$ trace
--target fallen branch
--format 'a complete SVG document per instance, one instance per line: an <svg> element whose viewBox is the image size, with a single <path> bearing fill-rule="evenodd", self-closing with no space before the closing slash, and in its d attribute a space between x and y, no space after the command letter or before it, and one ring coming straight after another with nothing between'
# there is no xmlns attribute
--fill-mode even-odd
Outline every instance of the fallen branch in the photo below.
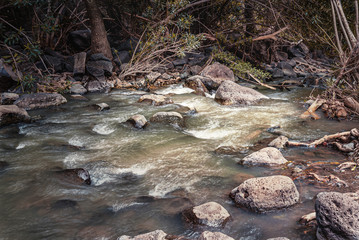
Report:
<svg viewBox="0 0 359 240"><path fill-rule="evenodd" d="M263 83L253 75L251 73L247 72L247 74L251 77L259 84L260 84L260 85L273 90L276 90L276 88L269 85Z"/></svg>
<svg viewBox="0 0 359 240"><path fill-rule="evenodd" d="M286 26L288 27L285 27L271 34L266 35L258 37L252 40L254 41L258 41L267 39L271 39L275 41L279 39L275 36L277 35L284 31L288 29L290 27Z"/></svg>
<svg viewBox="0 0 359 240"><path fill-rule="evenodd" d="M311 116L316 120L320 119L320 116L315 113L315 112L318 108L322 106L322 105L325 101L326 100L319 99L317 98L314 103L312 103L310 107L299 117L303 119L310 117Z"/></svg>

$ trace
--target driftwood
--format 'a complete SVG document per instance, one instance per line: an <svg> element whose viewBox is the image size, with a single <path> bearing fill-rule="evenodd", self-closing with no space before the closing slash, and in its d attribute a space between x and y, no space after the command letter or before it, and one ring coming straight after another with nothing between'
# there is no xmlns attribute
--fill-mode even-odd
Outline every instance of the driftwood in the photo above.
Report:
<svg viewBox="0 0 359 240"><path fill-rule="evenodd" d="M355 128L350 131L343 132L330 135L326 135L323 137L310 143L305 143L288 141L287 146L294 147L317 147L317 146L329 141L344 137L348 137L351 135L357 137L359 136L359 132L358 129Z"/></svg>
<svg viewBox="0 0 359 240"><path fill-rule="evenodd" d="M304 119L309 117L311 116L316 120L320 119L320 116L315 113L315 111L325 103L325 100L319 99L317 98L311 105L300 117Z"/></svg>
<svg viewBox="0 0 359 240"><path fill-rule="evenodd" d="M344 101L345 106L347 107L356 113L359 114L359 104L355 99L351 97L347 97Z"/></svg>
<svg viewBox="0 0 359 240"><path fill-rule="evenodd" d="M270 34L263 36L258 37L253 39L253 41L257 41L262 40L271 39L275 41L278 39L276 36L277 35L284 31L288 29L288 27L285 27L281 29L271 34Z"/></svg>
<svg viewBox="0 0 359 240"><path fill-rule="evenodd" d="M255 80L259 85L263 86L272 90L276 90L276 88L269 85L263 83L258 79L250 73L248 71L247 74Z"/></svg>
<svg viewBox="0 0 359 240"><path fill-rule="evenodd" d="M309 173L309 175L313 177L316 180L320 182L328 183L333 184L337 184L341 185L342 184L346 187L348 187L348 184L344 181L337 177L331 174L332 175L326 176L321 176L315 173Z"/></svg>
<svg viewBox="0 0 359 240"><path fill-rule="evenodd" d="M313 212L302 216L299 221L301 223L307 225L312 222L316 221L316 212Z"/></svg>

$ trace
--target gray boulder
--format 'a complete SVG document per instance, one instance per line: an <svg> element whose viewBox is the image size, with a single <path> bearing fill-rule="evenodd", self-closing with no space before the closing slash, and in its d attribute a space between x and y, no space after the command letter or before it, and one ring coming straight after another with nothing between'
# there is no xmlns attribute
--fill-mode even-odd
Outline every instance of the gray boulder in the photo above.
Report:
<svg viewBox="0 0 359 240"><path fill-rule="evenodd" d="M138 102L150 103L151 104L157 106L165 105L168 104L172 104L173 102L171 98L161 95L149 94L151 95L145 95L141 96Z"/></svg>
<svg viewBox="0 0 359 240"><path fill-rule="evenodd" d="M124 235L118 238L118 240L166 240L166 238L167 234L161 230L157 230L148 233L139 235L134 237L129 237L131 236Z"/></svg>
<svg viewBox="0 0 359 240"><path fill-rule="evenodd" d="M70 89L70 93L77 94L82 94L80 95L87 93L87 89L80 84L73 84Z"/></svg>
<svg viewBox="0 0 359 240"><path fill-rule="evenodd" d="M136 115L135 115L131 117L126 121L130 123L136 128L141 129L145 128L148 124L147 120L146 119L143 115L138 114Z"/></svg>
<svg viewBox="0 0 359 240"><path fill-rule="evenodd" d="M198 239L199 240L234 240L234 239L220 232L216 232L204 231L200 236Z"/></svg>
<svg viewBox="0 0 359 240"><path fill-rule="evenodd" d="M218 88L221 84L222 82L227 81L235 81L235 79L233 71L226 66L222 64L216 62L204 68L201 74L204 78L205 76L207 78L203 79L203 83L207 88L209 90L214 90Z"/></svg>
<svg viewBox="0 0 359 240"><path fill-rule="evenodd" d="M230 215L226 209L222 206L219 204L215 202L210 202L185 210L183 213L184 218L189 222L198 225L204 225L212 227L223 227L230 219Z"/></svg>
<svg viewBox="0 0 359 240"><path fill-rule="evenodd" d="M359 239L359 195L356 193L323 192L318 194L315 204L316 216L318 227L316 236L320 240L328 239L335 240L355 240Z"/></svg>
<svg viewBox="0 0 359 240"><path fill-rule="evenodd" d="M278 62L278 67L282 69L284 76L293 77L293 78L297 77L297 75L295 71L294 73L293 67L287 62L280 62L279 64Z"/></svg>
<svg viewBox="0 0 359 240"><path fill-rule="evenodd" d="M112 74L113 66L111 60L106 57L101 53L96 53L98 54L92 54L89 60L86 65L86 69L89 74L95 78L100 81L103 81L105 78L105 76L111 76Z"/></svg>
<svg viewBox="0 0 359 240"><path fill-rule="evenodd" d="M1 100L1 105L12 105L19 97L19 95L15 93L11 93L5 92L6 93L2 93L0 98Z"/></svg>
<svg viewBox="0 0 359 240"><path fill-rule="evenodd" d="M241 163L244 165L263 166L275 166L287 163L287 160L286 160L278 149L272 147L268 147L260 150L249 155L242 159Z"/></svg>
<svg viewBox="0 0 359 240"><path fill-rule="evenodd" d="M265 212L289 207L295 204L299 201L299 194L295 185L293 181L289 177L285 176L279 175L275 176L252 178L245 181L240 185L231 191L230 195L235 201L239 205L247 208L250 210L257 212Z"/></svg>
<svg viewBox="0 0 359 240"><path fill-rule="evenodd" d="M256 102L261 99L268 99L268 97L250 88L244 87L239 85L232 81L224 81L220 86L217 91L215 96L215 100L219 103L223 105L236 105L234 104L248 105Z"/></svg>
<svg viewBox="0 0 359 240"><path fill-rule="evenodd" d="M275 78L283 78L284 76L284 74L282 70L278 68L276 68L273 70L272 77Z"/></svg>
<svg viewBox="0 0 359 240"><path fill-rule="evenodd" d="M267 145L270 147L274 147L279 149L283 149L286 145L288 141L288 138L284 136L281 136L277 138L272 141Z"/></svg>
<svg viewBox="0 0 359 240"><path fill-rule="evenodd" d="M266 240L291 240L285 237L278 237L276 238L270 238Z"/></svg>
<svg viewBox="0 0 359 240"><path fill-rule="evenodd" d="M104 81L92 80L94 81L89 81L86 85L88 92L99 92L101 93L108 92L110 91L112 87L111 84L105 81Z"/></svg>
<svg viewBox="0 0 359 240"><path fill-rule="evenodd" d="M19 107L23 108L26 110L31 110L36 109L45 108L53 106L57 106L67 102L66 98L64 98L61 94L55 93L36 93L32 94L25 94L21 96L13 103Z"/></svg>
<svg viewBox="0 0 359 240"><path fill-rule="evenodd" d="M184 122L183 116L180 113L176 112L158 112L154 114L150 119L151 122L160 122L165 123L176 124L179 126L183 126Z"/></svg>
<svg viewBox="0 0 359 240"><path fill-rule="evenodd" d="M10 124L24 122L29 122L32 120L31 119L27 112L22 108L17 107L19 106L13 105L1 105L0 108L0 126L8 125Z"/></svg>
<svg viewBox="0 0 359 240"><path fill-rule="evenodd" d="M197 75L186 79L185 82L184 86L192 89L196 91L194 92L198 95L205 96L205 93L208 93L208 91L206 87L203 83L205 80L202 80L206 78L201 76Z"/></svg>

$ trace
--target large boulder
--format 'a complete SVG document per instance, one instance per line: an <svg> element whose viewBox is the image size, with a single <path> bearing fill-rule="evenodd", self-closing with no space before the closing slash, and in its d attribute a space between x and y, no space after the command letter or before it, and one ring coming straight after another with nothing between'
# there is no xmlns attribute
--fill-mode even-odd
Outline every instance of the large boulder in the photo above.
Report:
<svg viewBox="0 0 359 240"><path fill-rule="evenodd" d="M295 204L299 201L299 194L295 185L293 181L289 177L277 175L275 176L252 178L245 181L237 187L231 191L230 195L235 201L239 205L245 207L253 211L258 212L265 212L289 207Z"/></svg>
<svg viewBox="0 0 359 240"><path fill-rule="evenodd" d="M70 93L76 94L80 94L81 95L87 93L87 89L80 84L76 83L77 84L73 84L70 88Z"/></svg>
<svg viewBox="0 0 359 240"><path fill-rule="evenodd" d="M110 91L112 87L111 84L105 81L92 80L92 81L87 82L86 87L88 91L89 92L93 93L94 92L99 92L101 93L106 92L106 93Z"/></svg>
<svg viewBox="0 0 359 240"><path fill-rule="evenodd" d="M204 225L212 227L223 227L230 219L230 215L226 209L222 206L219 204L215 202L210 202L194 207L193 207L184 211L183 214L184 218L189 222L196 225Z"/></svg>
<svg viewBox="0 0 359 240"><path fill-rule="evenodd" d="M104 81L105 77L106 76L110 76L112 75L113 65L111 61L111 60L106 57L101 53L96 53L98 54L92 54L89 60L86 64L86 68L87 72L97 80L102 81Z"/></svg>
<svg viewBox="0 0 359 240"><path fill-rule="evenodd" d="M55 93L36 93L32 94L25 94L15 101L14 104L18 106L27 110L39 109L40 108L45 108L53 106L57 106L67 102L66 98L64 98L61 94Z"/></svg>
<svg viewBox="0 0 359 240"><path fill-rule="evenodd" d="M235 79L233 71L226 66L222 64L216 62L204 68L201 74L204 77L206 77L203 82L207 89L211 90L216 89L220 86L222 82L227 81L235 81Z"/></svg>
<svg viewBox="0 0 359 240"><path fill-rule="evenodd" d="M117 239L119 240L166 240L167 238L166 239L167 234L163 231L161 230L157 230L148 233L139 235L132 237L125 235L122 236Z"/></svg>
<svg viewBox="0 0 359 240"><path fill-rule="evenodd" d="M215 96L215 100L219 103L223 105L235 105L233 104L248 105L254 103L261 99L268 99L268 97L250 88L244 87L239 85L232 81L224 81L220 86L217 91Z"/></svg>
<svg viewBox="0 0 359 240"><path fill-rule="evenodd" d="M151 122L156 122L165 123L176 124L179 126L183 126L184 122L183 116L180 113L176 112L158 112L154 114L150 119Z"/></svg>
<svg viewBox="0 0 359 240"><path fill-rule="evenodd" d="M318 194L315 204L316 216L318 227L316 236L320 240L328 239L335 240L355 240L359 239L359 195L355 193L322 192Z"/></svg>
<svg viewBox="0 0 359 240"><path fill-rule="evenodd" d="M268 147L260 150L249 155L242 159L241 163L244 165L265 166L274 166L278 165L285 164L287 161L278 149L272 147Z"/></svg>
<svg viewBox="0 0 359 240"><path fill-rule="evenodd" d="M68 36L68 42L67 42L74 50L79 51L83 51L89 48L91 44L91 31L89 30L79 30L71 32L70 32Z"/></svg>
<svg viewBox="0 0 359 240"><path fill-rule="evenodd" d="M137 101L140 102L149 103L155 106L159 106L168 104L172 104L173 102L174 101L170 98L162 95L149 94L151 95L145 95L141 96L139 100Z"/></svg>
<svg viewBox="0 0 359 240"><path fill-rule="evenodd" d="M19 97L19 95L15 93L11 93L6 92L2 93L0 98L1 104L2 105L12 105Z"/></svg>
<svg viewBox="0 0 359 240"><path fill-rule="evenodd" d="M233 238L226 235L220 232L216 232L204 231L200 236L198 239L199 240L234 240Z"/></svg>
<svg viewBox="0 0 359 240"><path fill-rule="evenodd" d="M19 106L13 105L1 105L0 108L0 126L8 125L10 124L24 122L30 122L31 120L30 116L28 115L27 111L22 108L17 107Z"/></svg>
<svg viewBox="0 0 359 240"><path fill-rule="evenodd" d="M205 96L205 93L208 93L208 91L205 85L204 85L202 80L206 78L201 76L197 75L186 79L185 82L184 86L185 86L194 90L197 95L200 95Z"/></svg>

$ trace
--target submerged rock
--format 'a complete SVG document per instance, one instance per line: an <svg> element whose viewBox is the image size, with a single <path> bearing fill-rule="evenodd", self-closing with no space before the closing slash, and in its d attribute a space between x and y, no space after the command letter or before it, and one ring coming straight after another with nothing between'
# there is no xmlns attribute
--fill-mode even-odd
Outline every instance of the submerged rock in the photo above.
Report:
<svg viewBox="0 0 359 240"><path fill-rule="evenodd" d="M247 208L253 211L258 212L265 212L289 207L295 204L299 201L299 194L295 185L293 181L289 177L277 175L278 176L263 177L253 178L247 180L231 191L230 195L235 201L239 205Z"/></svg>
<svg viewBox="0 0 359 240"><path fill-rule="evenodd" d="M283 136L281 136L277 138L272 141L267 145L270 147L274 147L280 149L286 148L285 147L286 145L288 141L289 141L287 137Z"/></svg>
<svg viewBox="0 0 359 240"><path fill-rule="evenodd" d="M62 180L69 182L73 184L84 184L91 185L91 180L90 175L88 171L82 168L77 168L75 169L69 169L61 170L56 172Z"/></svg>
<svg viewBox="0 0 359 240"><path fill-rule="evenodd" d="M53 106L57 106L67 102L66 98L64 98L61 94L55 93L34 93L32 94L25 94L15 101L14 104L26 110L31 110L36 109L45 108Z"/></svg>
<svg viewBox="0 0 359 240"><path fill-rule="evenodd" d="M1 101L1 105L12 105L19 97L19 95L15 93L11 93L5 92L6 93L2 93L0 99Z"/></svg>
<svg viewBox="0 0 359 240"><path fill-rule="evenodd" d="M84 101L88 101L90 99L88 99L82 95L78 94L75 94L70 96L72 99Z"/></svg>
<svg viewBox="0 0 359 240"><path fill-rule="evenodd" d="M262 149L247 156L240 161L240 163L244 165L265 166L274 166L278 165L285 164L287 161L278 149L272 147L268 147Z"/></svg>
<svg viewBox="0 0 359 240"><path fill-rule="evenodd" d="M152 122L161 122L165 123L176 124L179 126L183 126L184 122L184 120L181 114L177 112L159 112L155 114L150 118L151 123Z"/></svg>
<svg viewBox="0 0 359 240"><path fill-rule="evenodd" d="M135 115L131 117L126 121L130 123L136 128L141 129L145 128L148 124L147 120L146 119L143 115L138 114L136 115Z"/></svg>
<svg viewBox="0 0 359 240"><path fill-rule="evenodd" d="M151 104L157 106L169 104L172 104L173 102L171 98L161 95L149 94L151 95L145 95L141 96L138 102L150 103Z"/></svg>
<svg viewBox="0 0 359 240"><path fill-rule="evenodd" d="M234 74L232 70L226 66L217 62L216 62L204 68L201 74L203 77L207 77L205 79L201 79L201 80L206 87L210 90L214 90L216 89L220 86L222 82L227 81L233 81L234 83L235 79Z"/></svg>
<svg viewBox="0 0 359 240"><path fill-rule="evenodd" d="M210 202L188 209L183 212L183 215L188 222L198 225L204 225L212 227L222 227L228 222L230 218L230 214L228 212L224 207L219 204L215 202Z"/></svg>
<svg viewBox="0 0 359 240"><path fill-rule="evenodd" d="M9 165L8 162L4 161L0 161L0 172L4 171Z"/></svg>
<svg viewBox="0 0 359 240"><path fill-rule="evenodd" d="M72 208L74 209L78 207L78 203L76 201L67 199L62 199L57 201L52 204L51 203L51 208L55 210L59 209Z"/></svg>
<svg viewBox="0 0 359 240"><path fill-rule="evenodd" d="M17 107L19 106L13 105L1 105L0 108L0 126L23 122L29 122L31 121L31 117L28 115L27 111L22 108Z"/></svg>
<svg viewBox="0 0 359 240"><path fill-rule="evenodd" d="M338 240L342 240L346 239L351 240L355 240L359 239L359 195L355 193L323 192L318 194L315 204L316 216L318 227L316 236L320 240L329 239Z"/></svg>
<svg viewBox="0 0 359 240"><path fill-rule="evenodd" d="M161 230L158 230L144 234L139 235L134 237L129 237L131 236L124 235L118 238L118 240L166 240L166 238L167 234L163 231Z"/></svg>
<svg viewBox="0 0 359 240"><path fill-rule="evenodd" d="M189 78L186 79L185 82L184 86L192 89L196 91L194 92L198 95L204 96L206 95L204 94L209 92L205 85L202 83L205 82L206 77L200 76L196 75L198 76L193 76Z"/></svg>
<svg viewBox="0 0 359 240"><path fill-rule="evenodd" d="M192 115L197 113L197 112L196 108L192 107L184 106L179 105L179 108L175 109L176 111L177 112L181 114L188 115Z"/></svg>
<svg viewBox="0 0 359 240"><path fill-rule="evenodd" d="M198 239L199 240L234 240L234 239L220 232L216 232L204 231L200 236Z"/></svg>
<svg viewBox="0 0 359 240"><path fill-rule="evenodd" d="M220 86L217 91L215 96L215 100L219 103L223 105L237 105L235 104L243 105L247 105L252 104L256 102L261 99L269 99L266 96L250 88L244 87L239 85L232 81L224 81Z"/></svg>

